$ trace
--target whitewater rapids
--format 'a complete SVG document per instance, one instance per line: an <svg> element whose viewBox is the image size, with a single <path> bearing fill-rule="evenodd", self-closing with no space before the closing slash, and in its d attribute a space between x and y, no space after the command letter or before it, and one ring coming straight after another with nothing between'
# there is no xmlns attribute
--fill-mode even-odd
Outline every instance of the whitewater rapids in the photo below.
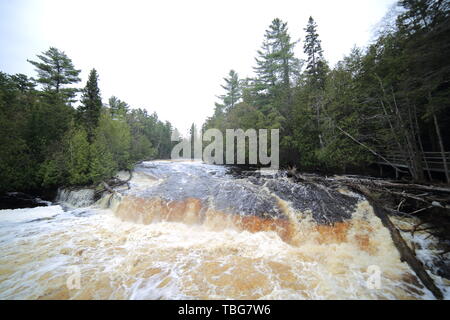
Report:
<svg viewBox="0 0 450 320"><path fill-rule="evenodd" d="M235 177L226 168L194 162L174 162L156 161L143 163L135 169L129 190L124 188L115 195L107 195L92 205L93 191L60 191L59 204L28 209L0 210L0 299L433 299L432 295L420 282L406 263L402 262L387 230L364 199L347 191L338 192L293 184L287 178L274 173ZM449 299L448 280L430 274ZM379 271L379 280L375 286L369 284L375 271ZM421 256L427 257L426 243L422 243ZM71 281L77 277L79 281L75 287Z"/></svg>

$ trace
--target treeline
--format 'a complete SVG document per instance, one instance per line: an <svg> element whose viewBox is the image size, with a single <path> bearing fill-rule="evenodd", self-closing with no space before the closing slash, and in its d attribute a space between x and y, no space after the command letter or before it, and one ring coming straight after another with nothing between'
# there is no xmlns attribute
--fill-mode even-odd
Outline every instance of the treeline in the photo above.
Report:
<svg viewBox="0 0 450 320"><path fill-rule="evenodd" d="M434 151L442 155L445 150L450 151L450 138L449 87L450 61L448 57L450 40L449 1L403 0L398 2L397 8L400 12L393 21L387 21L372 45L364 49L356 48L332 69L325 60L316 24L312 17L307 23L303 43L305 61L294 56L294 47L299 44L290 37L287 24L279 19L275 19L266 31L264 41L256 56L255 77L241 80L233 69L224 80L225 94L219 97L213 116L207 119L202 129L215 128L223 130L227 128L280 128L280 159L282 164L299 167L305 170L348 171L360 170L390 154L400 154L408 163L410 176L416 180L432 179L431 173L427 176L423 155L424 151ZM446 160L439 156L437 161Z"/></svg>
<svg viewBox="0 0 450 320"><path fill-rule="evenodd" d="M131 109L128 104L113 96L103 105L99 88L97 71L93 69L84 88L80 89L73 87L79 81L79 72L65 53L55 48L51 48L37 57L37 61L29 60L36 68L38 78L34 79L22 74L8 75L0 71L0 193L11 191L32 191L60 186L84 185L98 182L111 177L120 169L129 169L137 161L154 158L166 158L170 157L172 127L170 123L160 121L155 113L150 115L144 109ZM79 106L75 108L77 93L81 93Z"/></svg>

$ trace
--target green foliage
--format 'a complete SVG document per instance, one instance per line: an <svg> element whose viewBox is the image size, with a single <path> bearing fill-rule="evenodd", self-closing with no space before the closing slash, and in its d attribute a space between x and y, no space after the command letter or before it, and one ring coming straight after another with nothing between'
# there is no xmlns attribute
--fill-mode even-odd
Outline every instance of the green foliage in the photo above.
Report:
<svg viewBox="0 0 450 320"><path fill-rule="evenodd" d="M280 129L280 159L282 165L295 165L305 170L345 171L355 168L363 169L376 160L373 153L400 152L408 161L411 174L416 180L423 180L422 152L427 151L448 151L450 147L450 61L447 56L450 48L449 1L415 0L399 0L402 9L395 26L383 32L366 50L355 49L331 70L324 59L316 23L310 18L305 29L306 33L303 49L306 55L306 64L304 69L300 60L294 56L295 42L291 40L286 23L275 18L265 33L264 40L256 58L255 77L241 80L233 69L224 79L224 93L215 107L214 112L201 129L217 128L224 133L226 129ZM145 110L132 108L125 102L113 96L109 100L108 106L102 106L97 71L93 69L85 86L79 109L75 110L73 104L80 72L65 53L55 48L51 48L29 62L36 67L37 81L22 74L10 75L0 72L0 193L10 191L26 191L60 186L97 183L112 176L117 170L130 168L135 162L156 158L169 158L174 143L170 140L174 129L170 123L161 121L156 113L150 114Z"/></svg>
<svg viewBox="0 0 450 320"><path fill-rule="evenodd" d="M225 84L221 86L227 93L218 97L222 100L222 104L216 104L216 108L222 112L226 111L234 107L241 97L241 90L240 81L238 75L234 70L230 70L228 77L224 78Z"/></svg>
<svg viewBox="0 0 450 320"><path fill-rule="evenodd" d="M144 135L142 135L132 136L131 151L133 163L134 162L144 159L150 159L155 157L157 152L153 147L151 143L148 138Z"/></svg>
<svg viewBox="0 0 450 320"><path fill-rule="evenodd" d="M100 118L96 134L98 139L108 146L108 148L119 169L128 169L131 165L131 157L130 153L131 149L131 136L130 129L125 120L119 119L113 120L108 112L103 112Z"/></svg>
<svg viewBox="0 0 450 320"><path fill-rule="evenodd" d="M82 104L77 110L81 121L84 125L87 131L89 140L92 141L94 131L97 126L99 121L102 104L99 87L98 86L98 75L96 70L92 69L89 76L86 86L83 91L83 94L81 100Z"/></svg>
<svg viewBox="0 0 450 320"><path fill-rule="evenodd" d="M73 88L65 87L65 86L76 83L80 81L79 75L81 70L76 70L70 58L63 52L51 46L48 50L37 56L40 61L27 60L35 66L38 74L37 82L43 85L45 93L61 95L65 99L70 100L74 98L75 94L78 90Z"/></svg>
<svg viewBox="0 0 450 320"><path fill-rule="evenodd" d="M113 119L124 118L129 109L129 108L128 104L122 101L113 95L109 100L109 106L111 114L111 115Z"/></svg>
<svg viewBox="0 0 450 320"><path fill-rule="evenodd" d="M297 71L299 64L299 60L295 58L293 52L295 44L291 39L288 33L288 28L286 23L277 18L275 18L265 33L265 37L261 48L257 53L255 72L257 76L254 80L252 86L252 90L256 93L254 102L259 106L270 104L278 110L283 116L287 117L289 113L291 98L291 84L293 76Z"/></svg>
<svg viewBox="0 0 450 320"><path fill-rule="evenodd" d="M146 110L140 109L134 109L126 114L126 121L130 128L133 141L140 140L140 136L145 136L150 143L153 150L149 151L147 159L156 157L162 159L171 157L170 156L173 144L171 140L172 126L169 121L164 123L158 119L158 117L156 113L149 115Z"/></svg>
<svg viewBox="0 0 450 320"><path fill-rule="evenodd" d="M104 134L102 133L100 127L96 134L95 138L93 142L89 147L89 170L90 178L93 183L97 183L114 175L118 168L117 162L113 160L113 155L109 149L107 144L108 142Z"/></svg>
<svg viewBox="0 0 450 320"><path fill-rule="evenodd" d="M67 180L67 174L65 161L63 153L58 152L53 154L51 158L42 163L39 170L39 174L41 178L42 182L42 186L48 188L52 187L56 187L64 184Z"/></svg>
<svg viewBox="0 0 450 320"><path fill-rule="evenodd" d="M89 161L89 143L87 139L87 132L81 128L79 129L74 129L69 131L64 140L65 144L64 152L65 154L65 160L68 176L68 183L71 185L83 185L90 182Z"/></svg>
<svg viewBox="0 0 450 320"><path fill-rule="evenodd" d="M35 99L34 94L30 88L25 88L21 91L16 80L19 77L27 82L31 81L21 76L10 76L4 73L0 72L0 172L0 193L10 190L15 190L24 185L34 186L36 183L34 167L35 160L27 143L27 124L30 118L28 106L24 104L29 98L33 104Z"/></svg>
<svg viewBox="0 0 450 320"><path fill-rule="evenodd" d="M10 75L0 72L0 193L11 191L36 191L43 188L98 183L113 176L117 170L130 168L136 162L157 157L166 157L170 156L172 125L168 122L164 123L159 120L156 114L148 115L146 111L139 109L130 111L127 104L114 97L109 100L110 108L102 107L101 96L98 84L98 75L95 69L91 71L81 99L81 105L77 111L72 106L74 95L79 89L67 87L77 82L80 71L75 69L71 61L64 53L55 48L51 48L38 57L40 62L30 61L35 67L38 73L37 83L43 86L39 91L34 80L22 74Z"/></svg>
<svg viewBox="0 0 450 320"><path fill-rule="evenodd" d="M317 25L311 16L308 21L307 27L305 28L306 34L304 46L304 51L307 56L307 64L305 72L311 85L312 86L317 89L322 89L324 88L327 69L327 65L323 56L323 52L317 31Z"/></svg>
<svg viewBox="0 0 450 320"><path fill-rule="evenodd" d="M242 101L231 108L224 107L224 96L220 97L222 103L217 103L213 115L206 120L202 130L217 128L223 132L228 128L280 128L280 160L282 165L294 165L305 170L347 171L357 169L364 170L377 159L374 153L398 152L408 160L411 176L418 181L423 179L422 151L448 151L450 147L450 84L450 63L446 53L450 47L450 5L448 1L417 0L402 0L397 4L402 7L395 26L385 29L374 43L364 50L356 48L346 57L330 70L324 58L320 39L314 19L310 17L305 30L306 35L303 47L307 59L303 71L293 53L295 44L290 41L286 23L278 19L273 20L266 33L261 49L257 52L255 77L243 80L240 85Z"/></svg>

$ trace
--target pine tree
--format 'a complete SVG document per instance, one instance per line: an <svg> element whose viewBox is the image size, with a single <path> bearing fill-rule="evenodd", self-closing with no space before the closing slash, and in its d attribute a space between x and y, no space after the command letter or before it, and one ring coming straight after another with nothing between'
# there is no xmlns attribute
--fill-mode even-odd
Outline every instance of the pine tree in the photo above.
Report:
<svg viewBox="0 0 450 320"><path fill-rule="evenodd" d="M79 108L78 111L81 120L87 130L88 134L89 141L92 141L94 131L98 124L99 119L102 106L100 91L98 87L98 75L96 70L92 69L89 76L86 86L83 90L83 95L81 100L82 104Z"/></svg>
<svg viewBox="0 0 450 320"><path fill-rule="evenodd" d="M258 50L258 56L256 59L257 66L254 68L257 75L256 82L256 91L269 97L273 97L281 94L285 96L290 96L290 87L291 77L298 62L293 53L295 42L292 42L288 32L287 24L276 17L265 34L265 38L262 45L261 50Z"/></svg>
<svg viewBox="0 0 450 320"><path fill-rule="evenodd" d="M327 71L327 66L323 56L323 51L321 47L321 42L317 30L317 25L312 17L310 17L306 29L305 27L306 34L304 47L304 51L307 56L306 76L307 82L309 85L309 90L310 104L315 113L316 127L317 134L320 147L323 148L325 144L321 131L321 114L323 102L323 91L325 87L325 83Z"/></svg>
<svg viewBox="0 0 450 320"><path fill-rule="evenodd" d="M44 89L47 93L55 93L62 96L66 100L71 102L78 90L74 88L69 88L64 86L80 82L82 80L78 77L81 71L76 69L73 64L71 59L63 52L51 46L48 50L37 56L40 61L26 60L36 67L36 70L38 74L37 82L43 85Z"/></svg>
<svg viewBox="0 0 450 320"><path fill-rule="evenodd" d="M399 15L397 24L401 31L407 30L411 34L421 30L430 31L440 24L445 23L448 18L450 10L450 1L422 0L401 0L397 3L404 9L403 13Z"/></svg>
<svg viewBox="0 0 450 320"><path fill-rule="evenodd" d="M220 86L227 92L223 95L219 96L222 102L221 104L216 103L216 108L217 108L224 112L234 107L240 99L242 94L241 91L240 81L238 75L234 70L230 70L228 77L224 78L225 84Z"/></svg>
<svg viewBox="0 0 450 320"><path fill-rule="evenodd" d="M21 93L24 93L32 91L35 89L36 85L33 79L23 74L16 74L11 76L11 79Z"/></svg>
<svg viewBox="0 0 450 320"><path fill-rule="evenodd" d="M321 46L321 42L318 35L317 30L317 25L311 16L308 21L307 27L305 28L306 34L304 46L304 51L307 56L307 60L306 73L307 73L309 82L317 89L323 89L325 84L326 70L326 63L323 56L323 51Z"/></svg>
<svg viewBox="0 0 450 320"><path fill-rule="evenodd" d="M114 96L109 97L109 106L112 118L115 119L122 117L126 117L125 116L129 109L129 107L127 103L121 100Z"/></svg>

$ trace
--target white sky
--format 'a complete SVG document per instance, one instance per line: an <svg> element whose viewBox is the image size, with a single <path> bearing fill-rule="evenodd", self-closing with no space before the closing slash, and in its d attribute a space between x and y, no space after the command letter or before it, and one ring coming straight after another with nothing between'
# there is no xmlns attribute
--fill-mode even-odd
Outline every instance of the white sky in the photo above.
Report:
<svg viewBox="0 0 450 320"><path fill-rule="evenodd" d="M66 52L78 69L82 69L80 86L84 86L90 69L95 67L100 75L99 83L104 103L113 94L133 106L145 108L150 112L156 111L162 120L168 120L182 132L186 132L193 121L200 126L206 118L212 114L217 95L221 94L222 79L230 69L235 69L241 77L252 76L255 56L262 42L264 33L273 19L277 17L287 22L292 39L304 39L304 28L310 15L316 20L326 59L333 64L349 53L353 45L364 46L371 40L374 26L381 20L395 0L271 0L224 0L220 1L172 0L157 1L67 0L0 0L0 71L11 73L24 73L30 76L36 76L33 68L26 60L53 46ZM297 57L302 57L303 42L296 46Z"/></svg>

